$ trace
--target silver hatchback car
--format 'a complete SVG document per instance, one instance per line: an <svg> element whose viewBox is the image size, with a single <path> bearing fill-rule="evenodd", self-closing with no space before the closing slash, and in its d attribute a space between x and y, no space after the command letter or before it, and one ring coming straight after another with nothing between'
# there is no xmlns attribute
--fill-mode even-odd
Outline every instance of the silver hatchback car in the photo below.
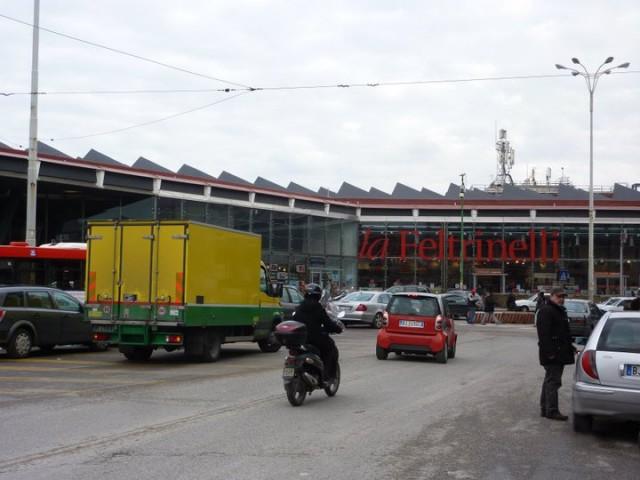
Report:
<svg viewBox="0 0 640 480"><path fill-rule="evenodd" d="M606 313L595 327L576 363L575 376L573 387L573 427L576 432L590 432L594 415L623 420L640 421L640 312L626 311Z"/></svg>

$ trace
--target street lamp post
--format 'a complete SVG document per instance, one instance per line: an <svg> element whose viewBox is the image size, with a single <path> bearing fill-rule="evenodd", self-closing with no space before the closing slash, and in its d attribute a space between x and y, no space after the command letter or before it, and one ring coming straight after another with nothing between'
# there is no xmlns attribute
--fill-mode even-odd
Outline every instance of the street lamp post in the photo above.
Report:
<svg viewBox="0 0 640 480"><path fill-rule="evenodd" d="M460 290L464 289L464 262L465 258L464 237L464 203L465 189L464 178L466 174L462 173L464 174L460 174L461 180L461 184L460 191L459 195L461 208L460 213Z"/></svg>
<svg viewBox="0 0 640 480"><path fill-rule="evenodd" d="M584 72L558 64L555 65L557 69L565 69L570 71L573 76L582 76L585 80L589 95L590 132L589 157L589 207L588 230L588 297L591 302L594 298L595 288L594 259L594 223L595 217L593 183L593 113L594 93L601 75L610 74L613 70L621 68L629 68L630 62L623 63L614 67L603 69L604 66L611 63L615 58L609 56L598 68L594 74L589 73L585 66L575 57L571 59L573 63L583 68Z"/></svg>

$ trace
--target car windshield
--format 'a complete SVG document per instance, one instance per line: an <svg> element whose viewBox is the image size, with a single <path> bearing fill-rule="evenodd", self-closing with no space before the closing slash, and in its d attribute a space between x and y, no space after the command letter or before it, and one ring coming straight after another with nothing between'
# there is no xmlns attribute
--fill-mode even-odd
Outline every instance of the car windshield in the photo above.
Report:
<svg viewBox="0 0 640 480"><path fill-rule="evenodd" d="M354 292L342 298L342 301L347 302L357 302L370 301L374 295L373 293L359 292Z"/></svg>
<svg viewBox="0 0 640 480"><path fill-rule="evenodd" d="M618 297L613 297L609 299L602 305L612 305L616 303L619 299Z"/></svg>
<svg viewBox="0 0 640 480"><path fill-rule="evenodd" d="M640 318L625 317L621 318L610 318L604 327L601 335L599 339L597 349L605 351L616 352L640 353Z"/></svg>
<svg viewBox="0 0 640 480"><path fill-rule="evenodd" d="M411 297L402 295L393 297L388 308L389 314L433 316L440 314L437 300L432 297Z"/></svg>
<svg viewBox="0 0 640 480"><path fill-rule="evenodd" d="M568 312L577 313L583 313L587 312L587 307L586 303L575 301L566 300L564 304L565 307Z"/></svg>

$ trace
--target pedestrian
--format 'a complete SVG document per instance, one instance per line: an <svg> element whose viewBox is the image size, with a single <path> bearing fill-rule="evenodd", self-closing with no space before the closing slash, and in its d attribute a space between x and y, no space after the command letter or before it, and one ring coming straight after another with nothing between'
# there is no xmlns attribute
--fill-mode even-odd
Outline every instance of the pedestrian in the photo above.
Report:
<svg viewBox="0 0 640 480"><path fill-rule="evenodd" d="M640 291L639 289L636 293L637 296L632 300L629 304L628 310L636 311L640 311Z"/></svg>
<svg viewBox="0 0 640 480"><path fill-rule="evenodd" d="M545 295L543 291L539 291L536 300L535 312L538 312L546 303Z"/></svg>
<svg viewBox="0 0 640 480"><path fill-rule="evenodd" d="M481 323L483 326L487 320L490 324L492 322L496 324L500 323L495 315L495 306L496 304L494 299L491 294L491 291L487 291L484 300L484 310L485 314L482 319Z"/></svg>
<svg viewBox="0 0 640 480"><path fill-rule="evenodd" d="M564 289L560 287L552 288L549 300L538 312L536 326L538 335L539 357L540 364L545 368L545 374L540 399L540 406L541 416L554 420L566 421L568 417L560 412L558 402L558 391L562 384L562 377L564 366L575 363L575 349L572 343L567 312L564 306L564 302L567 295Z"/></svg>
<svg viewBox="0 0 640 480"><path fill-rule="evenodd" d="M511 290L510 293L507 298L506 302L507 310L512 311L517 311L518 309L516 303L515 290Z"/></svg>
<svg viewBox="0 0 640 480"><path fill-rule="evenodd" d="M467 318L467 323L472 325L475 321L475 317L476 311L479 306L480 297L477 293L476 289L474 287L468 296L467 301L468 305Z"/></svg>

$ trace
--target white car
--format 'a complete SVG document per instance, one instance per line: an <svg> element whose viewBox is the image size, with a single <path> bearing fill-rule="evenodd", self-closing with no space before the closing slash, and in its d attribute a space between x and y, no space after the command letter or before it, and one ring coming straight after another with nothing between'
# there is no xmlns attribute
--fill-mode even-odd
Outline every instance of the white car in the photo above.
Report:
<svg viewBox="0 0 640 480"><path fill-rule="evenodd" d="M573 391L573 429L578 432L587 432L591 430L593 417L600 416L627 421L640 421L640 312L632 311L606 313L595 327L576 363Z"/></svg>
<svg viewBox="0 0 640 480"><path fill-rule="evenodd" d="M612 297L605 302L597 305L601 310L605 311L624 311L629 305L634 298L635 297Z"/></svg>
<svg viewBox="0 0 640 480"><path fill-rule="evenodd" d="M537 293L526 299L516 300L516 305L518 310L523 311L535 311L536 307L538 294ZM545 292L545 299L549 299L549 294Z"/></svg>

